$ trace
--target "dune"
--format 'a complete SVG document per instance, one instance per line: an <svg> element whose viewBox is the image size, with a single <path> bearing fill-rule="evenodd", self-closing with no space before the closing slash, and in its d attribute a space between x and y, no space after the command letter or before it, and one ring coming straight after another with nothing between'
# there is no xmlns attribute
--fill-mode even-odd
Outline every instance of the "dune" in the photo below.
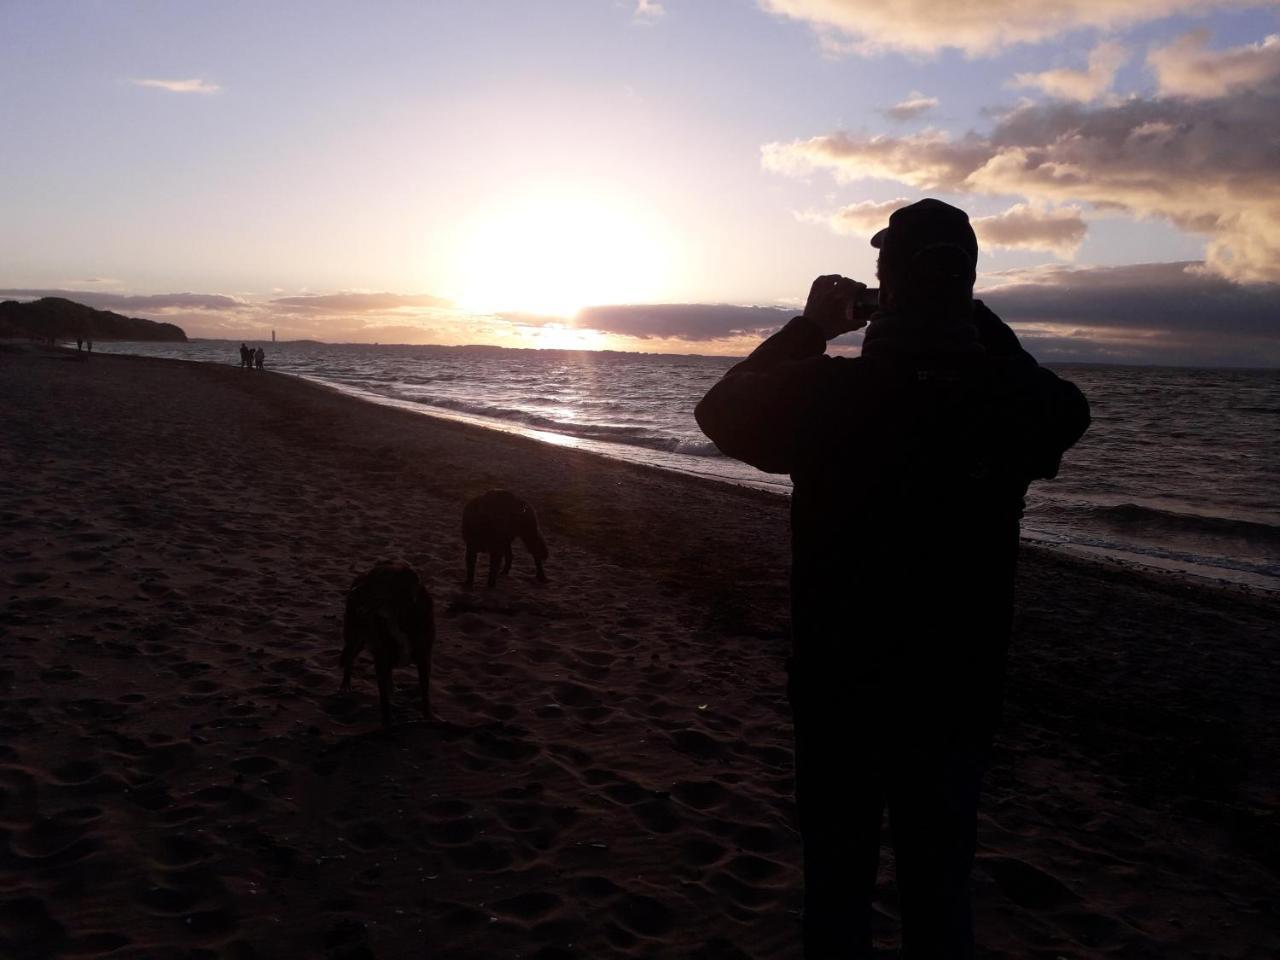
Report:
<svg viewBox="0 0 1280 960"><path fill-rule="evenodd" d="M95 354L89 363L56 363L35 352L0 351L0 576L0 957L436 958L798 958L799 845L793 822L789 709L782 689L787 640L787 504L781 499L362 402L298 379L210 365ZM1280 952L1280 733L1275 703L1277 598L1028 549L1022 567L1006 716L984 799L974 883L980 953L992 957L1275 957ZM342 596L356 574L382 559L403 557L425 575L436 603L434 705L446 725L422 724L410 669L396 672L395 726L382 732L371 662L358 662L353 693L339 696ZM498 486L534 503L551 552L544 585L523 552L496 588L463 589L462 504ZM896 942L896 902L887 855L875 923L886 957Z"/></svg>

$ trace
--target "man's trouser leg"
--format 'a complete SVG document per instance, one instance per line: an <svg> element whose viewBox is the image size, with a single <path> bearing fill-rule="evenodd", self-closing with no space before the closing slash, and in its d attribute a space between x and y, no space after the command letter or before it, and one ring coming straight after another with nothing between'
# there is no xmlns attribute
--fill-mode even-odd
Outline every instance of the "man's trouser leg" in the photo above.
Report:
<svg viewBox="0 0 1280 960"><path fill-rule="evenodd" d="M937 745L904 744L889 779L888 796L902 915L904 960L969 960L974 954L970 878L975 849L978 796L987 752L986 744L971 741Z"/></svg>
<svg viewBox="0 0 1280 960"><path fill-rule="evenodd" d="M870 917L878 865L884 792L873 750L859 745L865 735L852 721L846 695L838 709L836 700L811 687L804 689L792 677L791 690L796 736L796 800L803 845L804 898L803 933L805 960L860 958L870 953Z"/></svg>

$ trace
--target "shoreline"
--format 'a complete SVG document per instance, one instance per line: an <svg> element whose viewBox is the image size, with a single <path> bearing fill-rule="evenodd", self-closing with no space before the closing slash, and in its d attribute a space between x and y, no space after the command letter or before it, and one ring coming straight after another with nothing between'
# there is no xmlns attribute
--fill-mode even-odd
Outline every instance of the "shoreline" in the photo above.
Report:
<svg viewBox="0 0 1280 960"><path fill-rule="evenodd" d="M37 956L180 957L200 949L215 957L495 956L570 957L792 958L798 955L799 853L791 794L790 714L785 698L788 536L786 499L353 399L323 384L209 365L105 354L74 364L0 351L0 398L15 415L0 420L0 466L19 481L0 488L0 548L6 561L0 637L0 799L5 843L0 878L23 922L0 926L0 951ZM1006 712L983 802L974 882L979 945L991 956L1270 956L1280 950L1272 909L1280 900L1280 725L1274 700L1276 599L1026 548L1021 570ZM419 724L410 672L397 671L393 730L380 732L369 660L360 658L352 695L338 697L341 597L355 574L391 554L405 557L428 576L439 627L432 682L445 729ZM522 551L496 589L462 589L461 505L471 494L506 485L534 503L551 550L545 586ZM886 952L897 942L893 885L881 874L876 942Z"/></svg>
<svg viewBox="0 0 1280 960"><path fill-rule="evenodd" d="M529 439L555 447L569 449L617 462L697 480L761 493L790 503L791 487L781 481L751 480L695 471L673 463L666 464L632 453L633 448L624 444L586 439L454 411L425 402L399 400L359 388L328 382L321 378L281 372L282 376L292 376L364 402L475 428ZM1027 528L1024 522L1021 526L1020 537L1024 548L1048 550L1106 566L1182 579L1230 591L1280 595L1280 579L1242 570L1186 560L1142 555L1129 551L1063 540L1059 534Z"/></svg>
<svg viewBox="0 0 1280 960"><path fill-rule="evenodd" d="M790 480L761 473L753 477L744 474L755 472L722 458L706 458L666 452L651 447L545 430L520 422L461 411L415 399L401 399L366 387L350 385L303 372L273 371L301 379L377 405L535 440L558 447L588 452L605 458L736 487L764 491L790 499ZM1022 524L1022 543L1137 570L1152 570L1236 590L1280 595L1280 578L1225 556L1195 556L1176 549L1107 542L1104 534L1086 529L1062 531L1051 524L1039 527L1034 516ZM709 467L716 462L732 464L730 471L716 471ZM206 358L187 361L222 364ZM706 459L709 466L701 469L695 463Z"/></svg>

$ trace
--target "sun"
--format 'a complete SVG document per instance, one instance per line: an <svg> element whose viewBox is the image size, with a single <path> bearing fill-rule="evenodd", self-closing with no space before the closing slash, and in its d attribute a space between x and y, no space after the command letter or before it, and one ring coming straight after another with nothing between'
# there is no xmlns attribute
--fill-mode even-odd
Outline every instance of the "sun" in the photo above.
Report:
<svg viewBox="0 0 1280 960"><path fill-rule="evenodd" d="M654 215L615 198L591 192L564 189L526 192L473 218L463 230L458 249L458 306L469 312L480 314L518 314L570 320L587 305L652 302L660 297L666 285L669 267L669 247L661 224Z"/></svg>

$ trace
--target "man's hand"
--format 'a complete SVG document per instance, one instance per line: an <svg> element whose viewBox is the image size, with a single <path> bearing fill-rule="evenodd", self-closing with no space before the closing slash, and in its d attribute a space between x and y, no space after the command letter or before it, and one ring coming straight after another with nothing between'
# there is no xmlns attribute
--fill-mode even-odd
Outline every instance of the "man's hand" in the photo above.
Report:
<svg viewBox="0 0 1280 960"><path fill-rule="evenodd" d="M805 317L813 322L820 328L826 339L830 340L844 333L860 329L867 325L868 318L859 316L855 304L855 299L859 291L866 289L866 285L839 275L825 275L817 278L812 285L804 313Z"/></svg>

